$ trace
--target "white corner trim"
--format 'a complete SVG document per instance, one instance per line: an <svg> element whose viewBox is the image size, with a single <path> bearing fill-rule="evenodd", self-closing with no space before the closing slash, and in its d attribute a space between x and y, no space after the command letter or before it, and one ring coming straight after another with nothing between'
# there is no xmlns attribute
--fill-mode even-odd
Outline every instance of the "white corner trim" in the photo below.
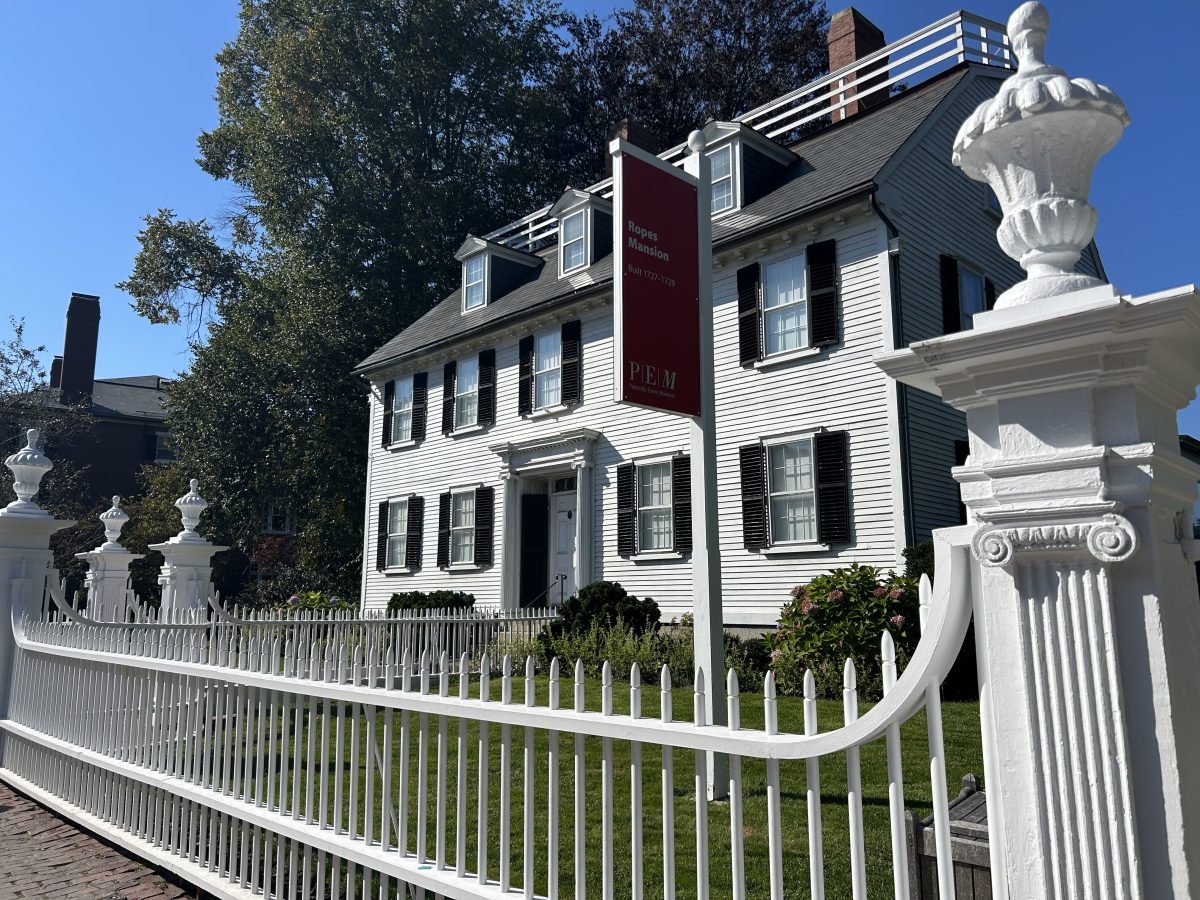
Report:
<svg viewBox="0 0 1200 900"><path fill-rule="evenodd" d="M815 553L830 552L830 545L816 542L806 542L802 543L774 545L758 551L764 556L768 557Z"/></svg>
<svg viewBox="0 0 1200 900"><path fill-rule="evenodd" d="M752 364L754 368L760 370L767 370L801 360L820 356L825 347L807 347L801 349L775 354L758 360Z"/></svg>

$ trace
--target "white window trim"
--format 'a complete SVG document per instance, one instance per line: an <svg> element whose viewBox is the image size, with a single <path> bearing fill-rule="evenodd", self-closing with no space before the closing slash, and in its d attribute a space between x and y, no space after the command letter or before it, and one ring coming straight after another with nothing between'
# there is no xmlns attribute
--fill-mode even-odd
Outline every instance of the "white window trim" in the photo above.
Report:
<svg viewBox="0 0 1200 900"><path fill-rule="evenodd" d="M987 299L986 292L987 278L982 269L957 257L957 270L960 325L960 330L969 330L973 328L973 316L981 312L985 312ZM978 277L980 282L982 305L980 309L968 315L964 304L963 279L964 270Z"/></svg>
<svg viewBox="0 0 1200 900"><path fill-rule="evenodd" d="M490 255L485 250L480 253L469 257L462 262L461 313L466 314L484 308L488 305L488 299L490 275ZM477 258L481 258L483 263L482 272L482 302L475 306L467 307L467 264Z"/></svg>
<svg viewBox="0 0 1200 900"><path fill-rule="evenodd" d="M533 421L544 419L553 418L570 411L574 407L560 402L560 403L540 408L536 408L531 412L525 415L524 418Z"/></svg>
<svg viewBox="0 0 1200 900"><path fill-rule="evenodd" d="M534 333L534 355L532 365L532 407L530 415L542 411L566 407L562 402L562 385L563 351L561 326ZM559 400L555 403L542 406L537 406L537 384L539 374L546 374L557 370L559 378L559 388L558 392ZM549 369L539 372L537 348L539 339L546 336L557 337L558 343L558 366L554 369Z"/></svg>
<svg viewBox="0 0 1200 900"><path fill-rule="evenodd" d="M393 534L390 529L391 509L394 503L401 502L405 503L405 511L402 523L403 531L405 538L405 552L401 559L407 559L407 540L409 503L415 494L404 495L389 497L387 501L387 508L389 525L387 553L390 558L391 540ZM389 563L385 566L384 573L409 573L414 570L406 564L393 565Z"/></svg>
<svg viewBox="0 0 1200 900"><path fill-rule="evenodd" d="M763 364L769 366L777 362L786 362L812 354L819 353L822 348L813 348L812 343L811 309L807 261L807 244L798 250L790 248L760 261L760 288L761 292L759 316L759 325L761 336L761 351L763 355L756 365ZM802 300L795 303L803 303L805 308L805 345L792 350L769 353L767 349L767 315L781 307L768 308L766 302L767 279L766 272L768 267L794 258L799 259L802 276Z"/></svg>
<svg viewBox="0 0 1200 900"><path fill-rule="evenodd" d="M483 430L484 426L479 421L479 395L480 377L479 356L477 354L458 359L455 364L454 405L454 414L455 420L452 435L463 435ZM475 389L470 392L459 392L459 376L463 362L473 362L476 366ZM473 422L459 426L458 422L459 410L461 409L460 398L469 396L473 394L475 398L475 418Z"/></svg>
<svg viewBox="0 0 1200 900"><path fill-rule="evenodd" d="M778 353L755 361L752 366L756 369L769 370L790 363L809 358L820 356L826 347L809 347Z"/></svg>
<svg viewBox="0 0 1200 900"><path fill-rule="evenodd" d="M592 207L586 204L564 213L559 220L559 277L582 271L588 268L590 264L592 241ZM565 222L576 215L583 215L583 235L578 240L582 240L584 249L583 262L569 269L565 268L565 251L566 243L560 239L565 230Z"/></svg>
<svg viewBox="0 0 1200 900"><path fill-rule="evenodd" d="M275 502L269 502L263 524L263 529L262 533L268 535L287 535L291 534L291 526L290 513L285 509L283 514L285 521L283 530L271 528L271 521L275 513Z"/></svg>
<svg viewBox="0 0 1200 900"><path fill-rule="evenodd" d="M742 206L743 191L741 182L742 160L742 141L734 139L709 150L710 164L712 155L729 147L730 151L730 175L732 190L732 205L726 209L711 212L711 217L715 219L720 218L740 210ZM711 195L710 197L710 212L711 210Z"/></svg>
<svg viewBox="0 0 1200 900"><path fill-rule="evenodd" d="M674 496L673 471L670 464L676 456L686 455L683 449L669 453L627 460L634 465L635 525L636 542L639 550L628 558L635 563L649 563L686 558L684 554L674 548L675 541L674 522L672 515L672 547L669 549L641 550L640 487L637 481L637 470L642 467L666 464L668 468L668 478L672 480L672 513Z"/></svg>
<svg viewBox="0 0 1200 900"><path fill-rule="evenodd" d="M763 448L766 484L766 512L769 543L761 552L767 555L781 555L791 552L807 552L827 549L828 545L822 544L816 536L810 540L788 541L777 540L771 527L773 519L771 508L772 491L771 486L770 448L800 441L809 442L813 468L813 485L812 492L814 503L814 531L819 535L819 510L816 505L817 483L815 448L815 436L822 429L814 429L810 431L796 432L786 435L762 439L761 443Z"/></svg>
<svg viewBox="0 0 1200 900"><path fill-rule="evenodd" d="M451 488L450 519L449 523L450 529L449 542L450 540L449 555L450 569L479 568L474 561L474 535L477 514L476 503L476 485L468 488ZM454 505L456 496L471 495L472 510L471 525L455 528L454 523ZM468 531L472 531L472 558L468 561L455 561L453 557L455 547L454 536L456 531Z"/></svg>
<svg viewBox="0 0 1200 900"><path fill-rule="evenodd" d="M167 450L173 454L171 458L167 459L160 456L160 451L164 442L169 442L170 438L170 431L155 431L156 440L155 457L153 461L156 465L171 465L177 460L173 450L168 447Z"/></svg>
<svg viewBox="0 0 1200 900"><path fill-rule="evenodd" d="M413 390L413 384L414 376L410 375L393 379L393 402L391 426L391 432L388 436L388 448L395 448L414 445L416 441L412 440L412 414L415 397ZM399 385L406 381L410 384L409 397L409 404L407 410L409 414L409 437L399 440L395 440L397 406L396 399L399 395Z"/></svg>

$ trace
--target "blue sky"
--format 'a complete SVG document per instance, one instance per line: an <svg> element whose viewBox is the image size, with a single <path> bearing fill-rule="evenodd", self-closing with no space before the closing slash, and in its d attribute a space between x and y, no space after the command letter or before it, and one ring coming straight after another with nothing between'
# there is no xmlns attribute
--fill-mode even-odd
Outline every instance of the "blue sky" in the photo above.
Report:
<svg viewBox="0 0 1200 900"><path fill-rule="evenodd" d="M0 169L4 176L4 215L0 217L0 313L25 317L30 341L56 353L61 346L66 305L71 291L100 294L103 304L97 375L170 374L187 366L186 335L181 327L151 326L129 310L129 299L113 286L130 273L143 214L169 206L185 217L221 218L231 193L230 186L214 182L195 165L197 134L216 123L214 54L237 33L236 0L122 0L106 3L65 0L52 7L35 3L0 3L0 83L7 85ZM1110 278L1124 292L1144 293L1200 280L1195 214L1200 188L1192 160L1200 133L1195 72L1177 36L1200 33L1200 3L1152 0L1139 4L1051 0L1050 62L1109 85L1123 97L1135 121L1120 144L1099 163L1091 199L1100 211L1098 241ZM860 0L855 5L893 40L945 15L958 4L928 0ZM969 4L971 11L1003 21L1016 3L985 0ZM1181 417L1181 429L1200 436L1200 404L1194 403ZM569 9L609 13L614 3L568 2Z"/></svg>

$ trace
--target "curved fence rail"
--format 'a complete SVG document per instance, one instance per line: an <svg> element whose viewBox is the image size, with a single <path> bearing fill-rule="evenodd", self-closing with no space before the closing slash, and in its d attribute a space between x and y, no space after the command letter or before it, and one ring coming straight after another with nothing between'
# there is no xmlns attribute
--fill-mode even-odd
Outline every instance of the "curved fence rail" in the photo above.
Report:
<svg viewBox="0 0 1200 900"><path fill-rule="evenodd" d="M937 593L922 583L923 638L905 671L899 674L889 634L880 640L885 698L860 716L854 667L846 663L842 728L821 730L812 676L806 677L802 729L790 734L781 726L773 674L763 684L761 728L743 722L744 687L728 673L728 726L705 723L703 679L679 709L669 669L644 686L636 666L620 688L607 664L598 684L553 662L544 673L504 655L496 678L486 649L476 666L465 648L453 667L446 649L411 654L392 622L215 620L206 628L99 627L81 621L13 618L17 652L9 713L1 722L2 776L222 897L390 897L425 892L448 897L683 896L826 896L826 812L821 773L845 765L845 810L849 895L908 897L900 725L924 708L938 841L948 840L946 778L937 686L956 656L970 616L965 549L942 546L938 569L947 575ZM889 865L886 886L865 838L860 751L877 738L887 748ZM708 765L713 752L729 756L728 802L708 802ZM940 896L954 894L950 848L938 846ZM804 814L802 847L782 817ZM747 789L749 769L761 774L765 790ZM804 875L790 862L798 855L808 860Z"/></svg>

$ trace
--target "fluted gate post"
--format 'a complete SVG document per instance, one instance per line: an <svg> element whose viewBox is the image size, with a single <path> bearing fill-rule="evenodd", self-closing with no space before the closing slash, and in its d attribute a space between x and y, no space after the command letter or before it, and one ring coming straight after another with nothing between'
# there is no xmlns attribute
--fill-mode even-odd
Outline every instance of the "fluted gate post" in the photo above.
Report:
<svg viewBox="0 0 1200 900"><path fill-rule="evenodd" d="M971 456L954 473L977 531L978 590L975 602L994 893L1007 898L1159 898L1196 896L1200 888L1200 617L1190 519L1200 470L1180 456L1175 413L1192 399L1200 374L1200 297L1192 286L1138 298L1120 296L1110 285L1073 271L1081 249L1093 236L1097 217L1086 196L1096 160L1116 143L1128 118L1117 96L1086 79L1071 80L1041 59L1049 20L1040 3L1026 3L1009 20L1009 33L1021 69L963 125L955 142L955 163L996 190L1005 214L997 238L1030 276L1000 297L994 310L976 315L972 330L920 343L880 359L883 369L907 384L937 393L967 416Z"/></svg>

